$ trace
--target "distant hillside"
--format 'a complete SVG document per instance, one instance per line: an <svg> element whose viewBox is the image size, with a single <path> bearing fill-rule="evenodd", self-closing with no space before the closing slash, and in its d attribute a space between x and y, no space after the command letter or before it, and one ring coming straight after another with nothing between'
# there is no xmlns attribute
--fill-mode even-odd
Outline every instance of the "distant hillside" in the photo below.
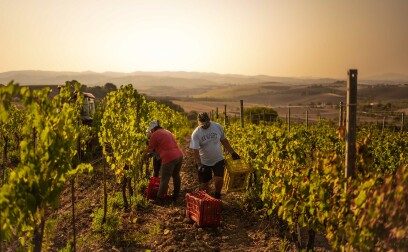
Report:
<svg viewBox="0 0 408 252"><path fill-rule="evenodd" d="M21 84L28 85L49 85L53 84L57 85L65 83L65 81L76 80L81 83L90 86L99 85L103 85L110 82L118 86L131 83L137 86L149 86L153 85L164 86L204 85L209 85L230 84L234 85L249 84L272 83L272 82L288 84L315 84L332 83L336 81L345 81L347 77L345 74L344 79L320 78L302 78L282 77L262 75L251 76L235 74L225 74L198 72L172 72L168 71L158 72L147 72L137 71L129 73L113 72L105 72L101 73L89 71L82 72L54 71L25 70L23 71L12 71L0 73L0 83L6 84L12 80ZM396 73L389 73L358 80L367 83L408 83L408 76Z"/></svg>
<svg viewBox="0 0 408 252"><path fill-rule="evenodd" d="M326 103L336 104L345 100L347 82L346 79L314 78L303 78L277 77L262 75L252 76L228 74L190 72L134 72L130 73L110 72L99 73L93 72L63 72L41 71L12 71L0 73L0 84L7 84L12 80L23 85L60 85L68 81L75 80L90 87L97 86L103 86L107 83L112 83L119 87L131 83L141 93L155 97L169 97L186 99L217 100L235 100L244 99L249 102L261 104L289 105L317 103ZM368 79L359 79L358 92L358 99L382 101L404 100L408 99L408 76L394 74L377 75L378 80Z"/></svg>
<svg viewBox="0 0 408 252"><path fill-rule="evenodd" d="M376 83L380 82L391 83L389 82L400 83L408 83L408 75L405 75L397 73L387 73L379 75L371 76L369 78L365 78L371 82L376 82Z"/></svg>
<svg viewBox="0 0 408 252"><path fill-rule="evenodd" d="M341 102L346 102L347 86L347 82L335 82L333 83L307 85L291 85L280 83L267 83L247 85L232 85L212 90L192 96L193 98L200 99L234 101L242 99L247 102L275 106L302 105L315 104L338 104ZM358 92L358 99L373 102L380 102L403 101L408 102L408 85L401 84L397 85L392 85L359 85Z"/></svg>
<svg viewBox="0 0 408 252"><path fill-rule="evenodd" d="M304 79L285 77L275 77L263 75L251 76L227 74L191 72L135 72L129 73L109 72L99 73L87 71L88 72L63 72L41 71L34 71L28 70L26 71L13 71L0 73L0 83L6 84L13 80L18 83L25 85L58 85L62 84L66 81L76 80L81 83L89 86L102 85L108 83L112 83L118 86L131 83L136 87L159 86L174 86L178 87L205 86L209 86L231 84L235 85L248 84L256 84L268 82L276 82L288 84L305 84L331 82L336 80L332 79Z"/></svg>

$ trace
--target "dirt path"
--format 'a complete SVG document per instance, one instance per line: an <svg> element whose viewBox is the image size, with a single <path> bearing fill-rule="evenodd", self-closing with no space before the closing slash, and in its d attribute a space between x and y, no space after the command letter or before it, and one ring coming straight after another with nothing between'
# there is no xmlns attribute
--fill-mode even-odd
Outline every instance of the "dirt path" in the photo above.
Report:
<svg viewBox="0 0 408 252"><path fill-rule="evenodd" d="M147 225L155 225L159 224L163 232L150 238L145 248L157 251L275 251L280 250L280 246L284 245L279 238L274 237L273 230L268 224L261 220L259 215L247 213L238 205L241 200L239 193L227 193L223 192L222 199L221 226L214 228L198 227L196 224L185 217L185 211L186 207L185 194L191 192L198 190L198 180L192 154L186 142L184 150L185 156L181 172L182 186L181 199L173 205L167 206L162 206L152 205L152 209L148 211L153 214L143 214L139 217L144 218L143 222ZM172 184L170 184L170 191L172 188Z"/></svg>
<svg viewBox="0 0 408 252"><path fill-rule="evenodd" d="M283 238L274 222L262 217L259 212L245 210L243 204L242 193L227 193L223 192L222 197L221 225L216 228L199 227L192 221L184 217L186 207L185 194L198 190L198 178L191 151L188 147L189 139L186 139L183 148L185 154L181 172L182 185L180 198L177 202L167 206L161 206L150 203L147 208L142 210L134 210L128 213L122 213L122 227L117 241L105 240L94 234L91 229L92 219L91 215L94 208L103 204L100 200L103 193L103 188L99 180L79 182L79 188L76 193L77 197L77 251L169 251L287 251L296 251L295 244ZM57 251L65 246L70 230L70 191L66 190L63 195L60 208L55 215L62 216L49 247L49 251ZM315 242L315 251L329 251L330 248L325 240L318 236ZM108 191L114 191L115 183L111 183ZM173 185L171 180L168 194L172 194ZM108 179L114 181L113 176Z"/></svg>
<svg viewBox="0 0 408 252"><path fill-rule="evenodd" d="M197 191L199 187L197 175L192 152L188 147L189 139L187 139L183 148L185 155L181 172L182 184L181 199L173 205L167 206L162 206L152 205L148 212L140 215L146 225L160 225L162 232L157 235L153 236L145 243L146 249L151 249L155 251L296 251L295 244L284 240L279 234L278 228L271 223L273 222L262 218L260 213L246 211L242 205L242 193L225 193L223 190L222 199L221 226L215 228L203 228L199 227L193 222L185 218L185 211L186 207L185 194L190 192ZM328 251L326 243L326 248L317 246L316 251ZM320 246L321 242L317 236L316 245ZM172 190L172 184L170 184L170 190Z"/></svg>

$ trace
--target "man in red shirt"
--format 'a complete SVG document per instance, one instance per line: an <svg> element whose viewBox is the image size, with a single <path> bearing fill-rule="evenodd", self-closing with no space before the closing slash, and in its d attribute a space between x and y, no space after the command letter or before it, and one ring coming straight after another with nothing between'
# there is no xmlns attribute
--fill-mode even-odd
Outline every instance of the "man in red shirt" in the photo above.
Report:
<svg viewBox="0 0 408 252"><path fill-rule="evenodd" d="M180 191L181 183L180 172L182 164L183 154L182 150L178 146L175 138L171 132L167 130L160 127L159 122L156 120L150 123L149 129L151 133L149 143L147 148L144 152L148 154L151 153L155 150L159 154L161 162L160 175L160 183L157 195L157 203L163 203L163 195L167 190L169 181L171 176L173 179L174 188L173 197L173 201L176 201L179 195Z"/></svg>

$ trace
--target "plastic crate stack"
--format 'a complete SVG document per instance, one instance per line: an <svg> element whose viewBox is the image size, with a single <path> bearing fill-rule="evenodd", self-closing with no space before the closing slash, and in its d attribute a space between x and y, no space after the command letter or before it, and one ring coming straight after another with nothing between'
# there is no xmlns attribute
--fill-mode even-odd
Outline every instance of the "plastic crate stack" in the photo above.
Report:
<svg viewBox="0 0 408 252"><path fill-rule="evenodd" d="M248 181L248 178L251 170L248 164L242 159L234 160L231 158L227 158L226 161L226 170L224 174L224 190L227 192L233 192L242 191L246 189Z"/></svg>
<svg viewBox="0 0 408 252"><path fill-rule="evenodd" d="M158 190L159 188L160 182L160 178L155 177L151 177L149 183L148 182L148 187L146 190L146 198L148 199L152 199L152 200L156 199ZM166 198L167 196L167 191L166 191L163 196L163 198Z"/></svg>
<svg viewBox="0 0 408 252"><path fill-rule="evenodd" d="M186 193L186 217L187 217L196 222L198 226L205 227L216 227L220 225L221 213L221 200L212 197L203 191L196 191L198 192Z"/></svg>

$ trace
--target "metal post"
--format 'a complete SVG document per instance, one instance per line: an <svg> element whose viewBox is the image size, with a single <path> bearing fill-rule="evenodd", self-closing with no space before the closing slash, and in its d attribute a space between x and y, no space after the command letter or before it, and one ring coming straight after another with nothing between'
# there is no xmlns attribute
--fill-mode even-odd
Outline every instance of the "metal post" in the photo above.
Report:
<svg viewBox="0 0 408 252"><path fill-rule="evenodd" d="M244 128L244 113L243 100L240 100L240 115L241 123L241 127Z"/></svg>
<svg viewBox="0 0 408 252"><path fill-rule="evenodd" d="M346 119L347 117L346 126L346 139L347 137L346 146L345 161L346 165L345 170L345 178L354 177L355 164L356 156L356 123L357 101L357 69L350 69L348 73L349 76L347 84L347 110Z"/></svg>

